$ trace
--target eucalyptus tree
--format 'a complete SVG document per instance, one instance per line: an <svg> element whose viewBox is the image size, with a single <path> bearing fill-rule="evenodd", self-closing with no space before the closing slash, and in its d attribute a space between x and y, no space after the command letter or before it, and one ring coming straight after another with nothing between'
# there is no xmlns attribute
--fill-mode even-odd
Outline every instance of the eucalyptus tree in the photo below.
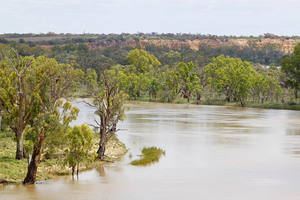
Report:
<svg viewBox="0 0 300 200"><path fill-rule="evenodd" d="M54 135L62 140L64 138L64 134L68 131L69 127L69 123L77 118L79 112L78 108L72 106L71 102L64 102L61 100L56 101L54 105L50 105L49 102L44 101L42 96L37 95L36 97L42 111L38 113L38 114L33 120L31 126L26 129L27 133L31 134L31 139L34 145L32 151L32 155L28 167L27 174L22 184L34 184L36 180L36 176L39 165L41 161L41 156L45 142L45 141L49 136Z"/></svg>
<svg viewBox="0 0 300 200"><path fill-rule="evenodd" d="M51 138L63 138L64 134L67 130L71 121L76 119L79 112L78 108L72 106L72 105L69 101L63 102L62 98L68 96L83 79L84 73L78 69L74 69L71 65L65 64L58 64L55 59L51 59L43 57L38 57L37 59L32 61L32 68L29 74L31 74L30 81L35 88L32 95L33 97L32 108L32 115L30 125L26 130L32 135L31 139L34 145L30 162L29 163L27 174L23 184L30 184L34 183L36 179L36 175L41 155L44 145L46 139Z"/></svg>
<svg viewBox="0 0 300 200"><path fill-rule="evenodd" d="M240 102L243 107L246 99L249 95L251 87L253 83L253 79L256 72L252 67L252 65L248 62L244 62L238 58L234 58L227 56L221 55L212 59L212 62L205 67L205 72L208 78L207 80L211 87L214 88L216 92L223 92L226 96L226 100L229 101L232 97L236 101Z"/></svg>
<svg viewBox="0 0 300 200"><path fill-rule="evenodd" d="M99 120L95 120L96 126L92 125L96 128L99 128L99 133L100 137L99 146L97 153L98 154L97 158L103 160L104 158L107 143L114 134L118 131L117 127L117 123L125 118L125 111L129 108L125 105L125 101L127 98L129 96L119 89L119 81L114 70L107 71L103 71L100 78L101 84L97 82L98 75L94 70L88 69L86 75L86 79L88 91L94 101L90 102L85 101L86 104L95 109L95 113L99 118Z"/></svg>
<svg viewBox="0 0 300 200"><path fill-rule="evenodd" d="M169 72L166 79L166 84L168 87L168 99L171 100L175 98L179 94L183 97L188 99L188 103L193 93L197 94L202 92L202 88L200 78L196 75L193 63L191 61L187 64L182 62L178 64L175 70Z"/></svg>
<svg viewBox="0 0 300 200"><path fill-rule="evenodd" d="M28 72L31 70L32 66L33 57L24 57L20 56L16 51L15 54L4 58L0 65L0 106L3 111L2 115L3 119L10 128L15 134L17 143L16 152L16 159L20 160L24 158L23 148L24 140L23 136L24 130L27 125L36 113L35 112L34 95L34 91L37 90L37 85L32 83L29 77L33 75Z"/></svg>
<svg viewBox="0 0 300 200"><path fill-rule="evenodd" d="M146 51L142 49L136 49L130 51L127 57L130 64L134 66L135 66L137 73L145 73L145 72L150 70L151 66L155 68L161 65L161 64L156 57L152 54L150 54Z"/></svg>
<svg viewBox="0 0 300 200"><path fill-rule="evenodd" d="M136 92L135 92L137 97L139 97L144 94L150 95L149 96L150 100L152 96L156 96L157 92L157 83L159 83L155 79L156 72L161 64L155 56L142 49L136 49L130 51L127 57L128 61L131 65L132 66L128 66L128 71L127 75L133 77L133 78L137 77L137 80L135 86Z"/></svg>
<svg viewBox="0 0 300 200"><path fill-rule="evenodd" d="M189 64L181 63L177 66L177 69L181 83L180 82L180 87L179 92L181 92L183 97L188 99L188 103L190 100L190 98L193 93L200 93L202 89L201 83L199 78L194 71L194 66L192 62L187 63Z"/></svg>

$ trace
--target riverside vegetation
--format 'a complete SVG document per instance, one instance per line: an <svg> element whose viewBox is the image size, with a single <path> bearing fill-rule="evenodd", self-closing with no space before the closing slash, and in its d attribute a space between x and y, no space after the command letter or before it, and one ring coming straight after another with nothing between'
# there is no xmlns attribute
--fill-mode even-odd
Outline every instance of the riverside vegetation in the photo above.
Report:
<svg viewBox="0 0 300 200"><path fill-rule="evenodd" d="M25 184L31 184L35 183L37 173L43 154L50 155L57 149L65 150L65 163L72 168L72 175L77 167L77 174L78 174L80 162L87 160L94 160L96 153L91 152L93 145L93 136L92 131L89 126L85 125L70 127L70 123L77 118L79 111L78 107L73 107L69 101L63 99L68 98L74 89L84 80L89 84L89 88L97 88L88 90L96 96L92 103L85 102L90 106L98 109L94 112L101 117L101 122L97 122L97 126L93 126L100 130L100 136L98 156L103 161L107 143L117 131L117 123L125 117L126 106L124 106L126 96L114 83L111 88L109 75L104 73L100 79L105 80L104 84L98 84L98 79L92 69L85 77L85 73L80 69L76 69L71 64L59 64L53 59L42 56L36 58L32 57L21 57L16 49L9 50L0 64L0 103L1 119L14 134L16 143L16 160L22 160L27 156L28 162L27 174L23 182Z"/></svg>
<svg viewBox="0 0 300 200"><path fill-rule="evenodd" d="M6 34L1 36L0 45L0 61L6 51L13 47L23 56L33 55L37 57L43 55L49 58L54 58L59 63L72 63L73 67L82 69L85 73L88 68L94 69L99 78L104 70L113 70L119 81L119 85L131 100L140 100L166 102L186 102L181 100L182 97L197 104L228 104L224 102L234 102L242 106L258 106L259 102L264 105L258 107L298 109L299 97L299 70L297 66L299 52L296 44L300 37L284 37L271 34L255 37L241 37L192 34L142 34L86 34L82 35L49 33L47 34ZM202 43L195 47L179 45L175 41L198 41ZM76 95L87 97L91 95L86 92L86 83L76 90ZM245 41L242 46L236 46L241 40ZM141 42L145 40L151 43ZM129 41L134 41L134 45ZM294 53L291 52L294 47Z"/></svg>
<svg viewBox="0 0 300 200"><path fill-rule="evenodd" d="M184 102L188 103L232 105L272 108L299 109L300 69L300 43L295 47L294 53L281 59L280 66L275 63L265 66L222 54L209 59L211 61L202 66L197 59L192 62L178 62L183 55L175 50L164 55L168 57L163 65L156 56L141 48L123 52L123 61L116 64L107 62L106 58L97 60L91 65L90 60L94 52L85 44L68 44L62 47L57 46L52 48L49 52L19 43L14 43L0 45L0 112L4 123L14 135L16 143L16 159L21 160L26 157L29 161L27 173L24 184L35 182L39 164L43 155L50 155L58 148L66 152L66 165L72 168L73 174L76 167L79 169L81 161L92 160L96 157L103 161L107 144L117 131L117 123L125 119L125 113L128 108L124 104L126 99L168 102ZM94 109L100 120L95 123L100 135L97 153L88 152L92 149L91 140L92 134L88 127L69 127L70 122L76 119L79 112L78 108L72 106L70 102L62 100L73 96L75 93L93 98L93 102L84 102ZM37 56L25 56L34 50L36 50ZM104 64L108 66L97 68L98 64Z"/></svg>
<svg viewBox="0 0 300 200"><path fill-rule="evenodd" d="M26 159L20 160L15 160L15 138L13 133L6 128L0 133L0 180L4 180L12 182L21 183L26 175L27 171L28 162ZM57 176L64 175L68 175L72 173L72 168L66 165L64 158L65 153L62 149L58 149L50 155L44 155L38 169L36 180L41 181L51 179ZM116 136L113 136L107 145L106 156L105 160L96 160L92 161L87 159L88 160L81 161L79 170L84 171L100 167L101 166L106 165L121 158L127 151L125 145L118 140ZM97 150L98 146L99 135L94 133L93 145L92 152Z"/></svg>

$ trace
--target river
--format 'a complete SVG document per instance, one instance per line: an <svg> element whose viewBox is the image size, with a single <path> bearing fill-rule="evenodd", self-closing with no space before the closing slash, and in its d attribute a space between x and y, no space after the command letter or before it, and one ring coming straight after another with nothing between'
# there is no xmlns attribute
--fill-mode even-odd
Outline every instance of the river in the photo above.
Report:
<svg viewBox="0 0 300 200"><path fill-rule="evenodd" d="M0 186L0 199L20 199L24 200L39 199L114 199L118 200L128 199L132 200L139 199L191 199L220 200L224 199L237 200L280 200L284 199L295 200L300 198L300 111L274 110L213 106L148 103L130 103L130 109L124 122L120 123L118 135L119 139L124 142L129 150L122 160L100 169L81 173L78 179L73 179L69 176L61 177L44 183L29 186L15 185ZM132 159L138 158L144 146L156 146L165 150L166 154L159 162L147 167L136 167L129 164ZM81 104L76 104L81 110L79 118L75 123L79 124L93 121L93 110Z"/></svg>

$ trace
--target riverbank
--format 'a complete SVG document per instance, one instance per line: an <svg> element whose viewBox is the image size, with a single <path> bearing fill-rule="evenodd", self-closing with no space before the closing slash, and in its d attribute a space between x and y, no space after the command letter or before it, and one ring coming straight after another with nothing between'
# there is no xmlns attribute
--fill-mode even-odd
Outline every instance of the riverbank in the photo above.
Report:
<svg viewBox="0 0 300 200"><path fill-rule="evenodd" d="M300 104L296 104L280 103L272 102L260 103L246 102L244 106L245 107L253 108L272 109L292 110L300 110ZM229 106L242 107L240 103L238 102L217 101L216 101L212 101L208 102L194 102L194 104L207 105L212 105Z"/></svg>
<svg viewBox="0 0 300 200"><path fill-rule="evenodd" d="M176 99L171 102L166 102L159 99L154 99L150 100L149 98L139 98L135 100L129 100L129 102L131 101L150 102L165 103L184 104L206 105L210 105L227 106L238 107L242 107L240 103L238 102L232 102L217 100L204 101L190 100L190 102L186 101L188 100L183 98L178 98ZM269 102L263 103L246 102L244 106L245 107L253 108L272 109L292 110L300 111L300 104L290 103Z"/></svg>
<svg viewBox="0 0 300 200"><path fill-rule="evenodd" d="M15 149L16 143L14 140L14 134L7 130L0 132L0 179L12 182L21 183L24 179L26 175L27 171L27 159L21 160L20 161L15 159ZM86 162L82 162L80 165L80 172L92 169L109 164L110 163L120 159L127 151L127 150L124 144L118 140L117 136L113 136L107 145L106 156L105 161L96 160L90 163ZM39 166L37 176L37 181L40 181L52 179L54 177L62 175L71 175L71 168L62 165L62 159L58 157L51 159L46 159L42 155L42 161ZM99 138L95 133L94 150L96 151L98 147ZM59 155L59 151L56 155Z"/></svg>
<svg viewBox="0 0 300 200"><path fill-rule="evenodd" d="M142 97L134 99L128 100L129 102L132 101L150 102L165 103L186 104L207 105L231 106L238 107L242 107L240 103L241 102L230 102L223 100L204 100L200 101L196 100L190 100L190 102L189 103L187 99L180 97L176 98L172 101L168 103L167 99L157 98ZM300 102L296 103L267 102L263 103L259 103L251 101L246 101L244 107L257 108L268 109L272 109L294 110L300 111ZM73 95L72 98L90 98L88 94L86 92L87 90L86 85L82 84Z"/></svg>

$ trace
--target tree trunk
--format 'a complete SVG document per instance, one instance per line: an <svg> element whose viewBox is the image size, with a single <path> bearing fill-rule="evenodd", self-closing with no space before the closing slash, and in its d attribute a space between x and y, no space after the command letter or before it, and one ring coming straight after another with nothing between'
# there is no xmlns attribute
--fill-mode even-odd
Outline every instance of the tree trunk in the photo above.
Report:
<svg viewBox="0 0 300 200"><path fill-rule="evenodd" d="M77 178L79 174L79 162L78 160L77 167Z"/></svg>
<svg viewBox="0 0 300 200"><path fill-rule="evenodd" d="M24 151L23 145L24 141L23 143L23 131L19 130L18 131L16 135L17 140L17 144L16 159L18 160L22 160L24 158L24 154L23 149Z"/></svg>
<svg viewBox="0 0 300 200"><path fill-rule="evenodd" d="M100 143L99 150L98 148L97 154L99 155L96 157L102 160L104 159L104 155L106 147L106 143L102 141L104 140L100 139L101 140Z"/></svg>
<svg viewBox="0 0 300 200"><path fill-rule="evenodd" d="M241 106L244 107L244 104L242 100L240 100Z"/></svg>
<svg viewBox="0 0 300 200"><path fill-rule="evenodd" d="M72 176L74 176L75 168L75 166L72 166Z"/></svg>
<svg viewBox="0 0 300 200"><path fill-rule="evenodd" d="M34 184L36 180L36 175L39 163L40 163L40 159L43 145L44 141L44 131L42 130L38 143L39 144L35 144L34 147L30 164L29 163L27 174L25 179L23 182L23 184Z"/></svg>
<svg viewBox="0 0 300 200"><path fill-rule="evenodd" d="M228 95L226 98L227 103L228 102L230 102L230 97Z"/></svg>
<svg viewBox="0 0 300 200"><path fill-rule="evenodd" d="M107 140L106 135L106 130L102 128L100 128L100 137L99 148L97 152L98 156L96 157L102 160L104 159L104 155L106 147ZM106 125L104 123L105 120L103 118L101 122L102 127L105 127Z"/></svg>
<svg viewBox="0 0 300 200"><path fill-rule="evenodd" d="M1 111L0 114L0 132L2 129L2 120Z"/></svg>
<svg viewBox="0 0 300 200"><path fill-rule="evenodd" d="M202 97L201 93L198 93L197 96L197 100L200 101L201 101L201 97Z"/></svg>

